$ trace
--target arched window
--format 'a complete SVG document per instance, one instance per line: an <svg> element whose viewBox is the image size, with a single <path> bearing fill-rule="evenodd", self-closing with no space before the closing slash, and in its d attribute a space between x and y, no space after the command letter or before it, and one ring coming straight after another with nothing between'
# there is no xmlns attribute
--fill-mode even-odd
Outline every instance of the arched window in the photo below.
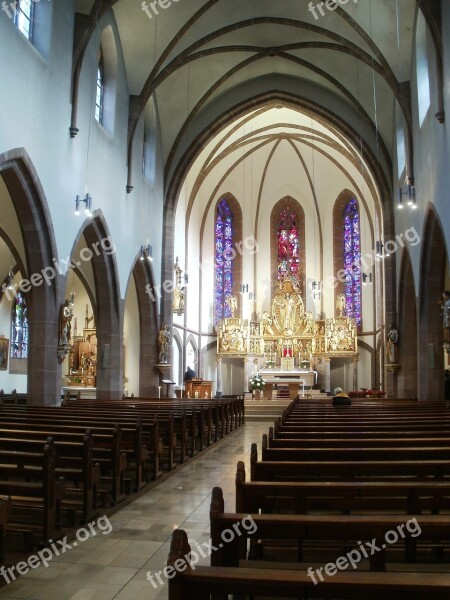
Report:
<svg viewBox="0 0 450 600"><path fill-rule="evenodd" d="M352 198L347 204L344 210L343 216L344 238L344 258L345 280L346 315L356 319L358 325L361 325L362 316L361 303L361 250L360 227L360 219L357 200Z"/></svg>
<svg viewBox="0 0 450 600"><path fill-rule="evenodd" d="M14 17L14 22L17 28L30 42L32 38L33 28L34 6L34 1L30 0L19 0L16 4L15 12Z"/></svg>
<svg viewBox="0 0 450 600"><path fill-rule="evenodd" d="M299 237L299 219L297 213L288 206L279 213L278 220L277 241L278 239L278 266L277 273L279 282L287 276L292 276L298 279L300 268Z"/></svg>
<svg viewBox="0 0 450 600"><path fill-rule="evenodd" d="M226 303L226 298L233 293L233 259L234 255L233 248L234 224L234 216L229 204L225 198L217 204L215 227L215 324L222 319L231 317L231 312L229 307Z"/></svg>
<svg viewBox="0 0 450 600"><path fill-rule="evenodd" d="M11 322L11 333L10 337L11 341L10 348L10 358L25 359L28 357L28 319L27 308L25 300L21 293L16 294L13 304Z"/></svg>
<svg viewBox="0 0 450 600"><path fill-rule="evenodd" d="M98 66L97 71L96 94L95 118L98 123L102 124L103 120L104 98L104 80L105 82L104 64L103 50L100 46L100 53Z"/></svg>
<svg viewBox="0 0 450 600"><path fill-rule="evenodd" d="M421 11L419 11L418 15L416 33L416 67L417 89L418 99L419 121L419 125L422 126L431 103L430 86L429 71L427 49L427 27L425 19Z"/></svg>

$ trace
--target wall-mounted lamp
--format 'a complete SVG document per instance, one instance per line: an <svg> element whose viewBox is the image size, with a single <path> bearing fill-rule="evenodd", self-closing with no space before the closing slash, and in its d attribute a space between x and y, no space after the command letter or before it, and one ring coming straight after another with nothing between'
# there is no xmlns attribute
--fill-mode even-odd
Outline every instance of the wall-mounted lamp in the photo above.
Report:
<svg viewBox="0 0 450 600"><path fill-rule="evenodd" d="M376 244L376 257L382 259L391 257L389 252L384 252L384 246L382 242L381 241L377 241Z"/></svg>
<svg viewBox="0 0 450 600"><path fill-rule="evenodd" d="M311 286L312 290L312 296L314 300L320 300L321 296L321 286L320 282L313 281Z"/></svg>
<svg viewBox="0 0 450 600"><path fill-rule="evenodd" d="M397 205L398 209L403 209L404 204L403 203L403 196L407 196L408 200L407 201L407 205L414 210L417 209L416 199L415 186L409 184L406 189L399 188L398 197L398 203Z"/></svg>
<svg viewBox="0 0 450 600"><path fill-rule="evenodd" d="M152 262L153 261L152 252L152 247L151 245L147 245L145 246L141 246L140 255L140 260L144 262L145 256L146 254L147 256L148 261Z"/></svg>
<svg viewBox="0 0 450 600"><path fill-rule="evenodd" d="M92 205L92 198L89 193L86 192L86 196L85 197L80 199L80 198L77 194L76 198L75 203L76 201L75 215L80 215L80 204L83 203L85 204L85 208L84 211L86 215L86 216L91 217L92 215L91 211Z"/></svg>
<svg viewBox="0 0 450 600"><path fill-rule="evenodd" d="M368 282L371 286L373 284L373 280L372 273L370 273L367 275L366 273L362 273L362 282L364 286L366 286Z"/></svg>
<svg viewBox="0 0 450 600"><path fill-rule="evenodd" d="M7 289L11 291L15 290L14 289L14 283L13 285L14 277L12 264L9 269L8 275L7 278Z"/></svg>

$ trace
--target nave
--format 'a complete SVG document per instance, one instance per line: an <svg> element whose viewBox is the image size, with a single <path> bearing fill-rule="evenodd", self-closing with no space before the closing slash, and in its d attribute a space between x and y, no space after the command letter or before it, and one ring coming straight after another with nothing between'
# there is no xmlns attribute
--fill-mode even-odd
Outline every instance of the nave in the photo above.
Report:
<svg viewBox="0 0 450 600"><path fill-rule="evenodd" d="M237 462L242 459L249 469L251 443L260 439L267 429L267 423L249 423L239 429L188 464L179 468L164 481L114 514L109 518L112 528L111 534L91 537L78 547L52 560L48 568L41 566L8 585L0 588L1 600L124 600L159 600L167 598L167 585L155 590L146 577L148 571L156 572L165 567L170 547L171 533L176 526L189 532L189 542L206 543L210 537L209 514L212 488L219 485L224 491L226 501L229 506L234 506L235 496L235 475ZM209 564L205 558L200 564Z"/></svg>

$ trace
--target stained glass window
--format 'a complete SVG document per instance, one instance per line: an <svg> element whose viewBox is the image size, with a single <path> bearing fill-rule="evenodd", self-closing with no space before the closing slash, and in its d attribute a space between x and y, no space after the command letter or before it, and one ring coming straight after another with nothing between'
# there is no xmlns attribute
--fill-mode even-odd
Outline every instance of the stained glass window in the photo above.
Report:
<svg viewBox="0 0 450 600"><path fill-rule="evenodd" d="M226 304L226 300L233 292L233 259L235 255L233 251L233 236L234 232L233 221L233 214L227 201L225 199L220 201L217 207L215 230L215 323L224 318L228 318L232 316L229 306Z"/></svg>
<svg viewBox="0 0 450 600"><path fill-rule="evenodd" d="M27 306L24 298L21 293L17 293L14 299L12 311L11 326L10 358L24 359L28 357L28 321Z"/></svg>
<svg viewBox="0 0 450 600"><path fill-rule="evenodd" d="M298 215L288 207L279 214L277 235L278 239L278 280L282 280L287 276L292 276L298 279L300 267L299 242L299 222Z"/></svg>
<svg viewBox="0 0 450 600"><path fill-rule="evenodd" d="M346 315L356 319L358 325L360 325L362 320L361 297L361 253L360 230L360 220L357 200L353 199L348 202L344 211L344 258L345 280Z"/></svg>

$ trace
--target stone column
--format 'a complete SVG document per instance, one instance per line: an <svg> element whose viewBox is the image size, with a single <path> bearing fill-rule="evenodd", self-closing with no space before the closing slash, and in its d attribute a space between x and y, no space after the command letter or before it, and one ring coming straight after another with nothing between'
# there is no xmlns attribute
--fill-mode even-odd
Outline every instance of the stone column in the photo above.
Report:
<svg viewBox="0 0 450 600"><path fill-rule="evenodd" d="M222 357L218 356L216 358L217 365L216 384L216 392L215 396L220 398L221 397L223 392L222 389Z"/></svg>
<svg viewBox="0 0 450 600"><path fill-rule="evenodd" d="M352 368L353 366L352 381L353 391L357 391L358 389L358 356L357 356L353 358Z"/></svg>
<svg viewBox="0 0 450 600"><path fill-rule="evenodd" d="M324 384L326 394L331 392L331 358L327 358L326 357L325 362L324 377L325 375Z"/></svg>

